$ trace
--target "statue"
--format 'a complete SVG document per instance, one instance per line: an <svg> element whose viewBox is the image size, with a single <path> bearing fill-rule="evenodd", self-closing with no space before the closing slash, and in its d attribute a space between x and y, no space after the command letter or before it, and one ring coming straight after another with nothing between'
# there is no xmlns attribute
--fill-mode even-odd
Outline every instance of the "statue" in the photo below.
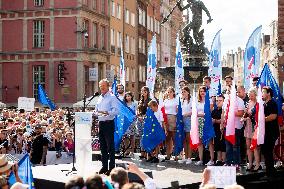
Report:
<svg viewBox="0 0 284 189"><path fill-rule="evenodd" d="M206 47L205 49L204 36L204 29L200 30L202 25L202 10L203 12L204 10L208 17L207 24L209 24L212 20L211 16L208 10L202 1L198 0L187 0L187 4L183 7L182 6L181 0L179 0L168 15L163 19L162 24L168 21L168 20L170 16L173 12L176 7L181 11L185 10L190 9L192 14L192 21L189 22L182 30L181 41L185 47L184 52L193 55L203 55L209 53L207 49ZM192 29L193 36L191 36L191 31Z"/></svg>

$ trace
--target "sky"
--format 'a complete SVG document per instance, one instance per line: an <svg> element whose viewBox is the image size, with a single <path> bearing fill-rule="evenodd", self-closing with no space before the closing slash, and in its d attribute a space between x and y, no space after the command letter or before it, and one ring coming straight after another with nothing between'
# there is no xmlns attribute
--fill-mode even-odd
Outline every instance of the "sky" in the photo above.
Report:
<svg viewBox="0 0 284 189"><path fill-rule="evenodd" d="M278 12L277 8L278 4L278 0L202 0L209 11L213 20L210 24L207 25L206 22L208 18L203 11L203 26L202 26L205 30L204 34L206 46L210 50L212 41L217 31L221 29L222 56L224 56L227 52L232 50L236 51L239 46L244 49L246 44L249 37L256 27L262 24L263 28L262 33L266 34L270 34L269 26L272 21L277 19Z"/></svg>

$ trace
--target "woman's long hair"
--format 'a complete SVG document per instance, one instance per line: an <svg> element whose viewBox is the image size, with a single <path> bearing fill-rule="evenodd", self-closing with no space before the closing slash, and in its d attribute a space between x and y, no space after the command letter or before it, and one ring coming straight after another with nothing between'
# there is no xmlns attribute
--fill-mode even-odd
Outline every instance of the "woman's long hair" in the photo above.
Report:
<svg viewBox="0 0 284 189"><path fill-rule="evenodd" d="M204 90L206 93L206 86L200 86L198 90L198 102L201 102L202 100L201 94L201 90Z"/></svg>
<svg viewBox="0 0 284 189"><path fill-rule="evenodd" d="M181 89L184 90L188 92L188 97L187 95L188 100L188 104L190 101L191 97L190 90L188 86L186 86ZM183 103L184 101L186 99L183 99Z"/></svg>

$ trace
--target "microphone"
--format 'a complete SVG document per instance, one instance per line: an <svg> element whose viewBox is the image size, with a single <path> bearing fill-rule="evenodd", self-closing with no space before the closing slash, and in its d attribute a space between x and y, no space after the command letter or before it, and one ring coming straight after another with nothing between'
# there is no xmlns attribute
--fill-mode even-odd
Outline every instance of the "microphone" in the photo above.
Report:
<svg viewBox="0 0 284 189"><path fill-rule="evenodd" d="M100 95L99 92L95 92L94 95L87 101L91 101L96 97Z"/></svg>

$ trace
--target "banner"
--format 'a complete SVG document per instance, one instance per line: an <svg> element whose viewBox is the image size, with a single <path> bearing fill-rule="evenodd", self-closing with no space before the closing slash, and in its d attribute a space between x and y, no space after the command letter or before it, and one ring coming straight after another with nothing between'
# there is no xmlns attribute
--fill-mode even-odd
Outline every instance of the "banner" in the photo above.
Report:
<svg viewBox="0 0 284 189"><path fill-rule="evenodd" d="M89 68L89 81L98 81L98 69L96 68Z"/></svg>
<svg viewBox="0 0 284 189"><path fill-rule="evenodd" d="M126 85L125 83L126 81L126 77L125 66L124 55L122 41L120 41L121 45L121 49L120 53L121 51L120 64L120 85L121 83L124 87L125 89Z"/></svg>
<svg viewBox="0 0 284 189"><path fill-rule="evenodd" d="M92 170L90 166L88 166L92 164L92 140L91 136L92 118L92 113L90 112L76 112L75 115L75 151L76 167L79 175L86 177L90 175L88 174L93 171Z"/></svg>
<svg viewBox="0 0 284 189"><path fill-rule="evenodd" d="M208 76L211 77L211 85L210 87L214 90L212 90L214 94L211 95L216 95L216 94L218 90L219 80L222 80L222 73L221 54L221 45L220 34L221 30L219 30L216 34L213 40L209 57L209 63Z"/></svg>
<svg viewBox="0 0 284 189"><path fill-rule="evenodd" d="M26 111L34 111L35 98L19 97L18 100L18 107L19 111L20 109L24 109Z"/></svg>
<svg viewBox="0 0 284 189"><path fill-rule="evenodd" d="M251 35L246 45L246 47L244 55L244 86L247 92L249 89L252 85L252 79L259 76L260 58L261 38L261 34L262 26L258 26Z"/></svg>
<svg viewBox="0 0 284 189"><path fill-rule="evenodd" d="M181 48L179 38L179 33L177 34L176 43L176 51L175 68L175 90L176 94L181 94L181 90L179 86L179 82L182 80L184 80L184 75L183 62Z"/></svg>
<svg viewBox="0 0 284 189"><path fill-rule="evenodd" d="M155 35L154 35L148 50L148 54L147 69L147 73L146 86L149 87L151 97L155 96L154 95L154 89L156 76L157 58L156 38L156 36Z"/></svg>

